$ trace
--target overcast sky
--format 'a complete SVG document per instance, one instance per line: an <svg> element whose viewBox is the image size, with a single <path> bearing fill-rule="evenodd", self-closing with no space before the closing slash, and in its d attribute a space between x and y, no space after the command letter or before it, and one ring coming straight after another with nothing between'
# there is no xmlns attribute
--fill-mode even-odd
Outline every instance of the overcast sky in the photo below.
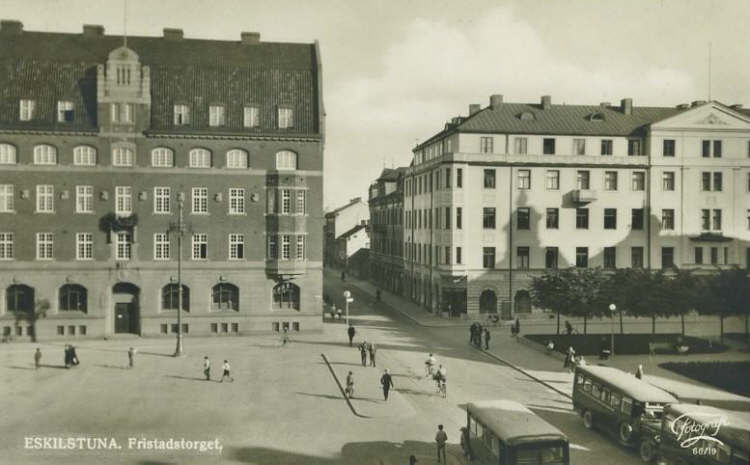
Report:
<svg viewBox="0 0 750 465"><path fill-rule="evenodd" d="M592 104L632 97L635 105L671 105L708 98L708 49L712 48L711 98L722 102L750 104L750 0L593 0L589 1L389 0L274 0L127 0L127 29L129 34L160 36L164 27L183 28L186 37L238 40L241 31L260 31L262 41L320 41L323 66L326 119L325 206L331 210L355 196L366 197L367 187L385 166L408 165L414 144L438 132L450 117L467 114L470 102L487 106L490 93L504 94L506 102L537 102L542 94L552 94L553 103ZM107 35L123 33L123 0L0 0L2 18L21 20L27 30L80 32L83 23L105 25Z"/></svg>

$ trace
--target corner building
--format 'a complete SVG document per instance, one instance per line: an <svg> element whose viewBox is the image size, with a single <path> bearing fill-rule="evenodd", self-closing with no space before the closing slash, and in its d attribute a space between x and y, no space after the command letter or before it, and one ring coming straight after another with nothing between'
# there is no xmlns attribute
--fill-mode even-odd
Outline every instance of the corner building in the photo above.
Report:
<svg viewBox="0 0 750 465"><path fill-rule="evenodd" d="M0 197L0 325L5 336L27 337L33 329L21 317L46 300L50 308L35 326L40 339L99 337L122 333L150 336L177 333L179 239L181 234L182 328L187 335L233 335L257 332L317 330L321 328L322 256L323 117L320 56L317 44L263 43L258 33L242 33L238 41L195 40L184 38L181 30L165 29L163 37L108 37L101 26L84 26L81 34L24 31L19 21L0 22Z"/></svg>
<svg viewBox="0 0 750 465"><path fill-rule="evenodd" d="M505 320L531 311L530 280L546 269L576 267L672 269L676 267L709 272L718 268L750 265L750 112L738 105L699 101L674 107L636 107L629 98L616 105L553 105L550 96L543 96L538 104L504 103L502 95L492 95L488 106L470 105L468 117L454 117L442 130L415 148L412 166L405 179L404 256L409 296L432 311L475 314L499 312Z"/></svg>

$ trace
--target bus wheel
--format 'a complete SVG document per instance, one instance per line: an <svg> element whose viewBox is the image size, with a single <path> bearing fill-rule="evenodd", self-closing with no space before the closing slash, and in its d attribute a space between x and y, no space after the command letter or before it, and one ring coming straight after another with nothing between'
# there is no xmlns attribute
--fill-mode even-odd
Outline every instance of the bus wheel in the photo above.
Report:
<svg viewBox="0 0 750 465"><path fill-rule="evenodd" d="M632 437L633 429L631 425L627 422L621 422L619 429L619 438L622 443L626 445L630 444Z"/></svg>
<svg viewBox="0 0 750 465"><path fill-rule="evenodd" d="M656 452L656 448L654 443L650 440L646 440L641 443L639 450L641 459L647 463L651 463L655 458Z"/></svg>
<svg viewBox="0 0 750 465"><path fill-rule="evenodd" d="M593 418L592 414L590 410L585 410L583 414L583 420L584 426L588 429L592 429L593 427Z"/></svg>

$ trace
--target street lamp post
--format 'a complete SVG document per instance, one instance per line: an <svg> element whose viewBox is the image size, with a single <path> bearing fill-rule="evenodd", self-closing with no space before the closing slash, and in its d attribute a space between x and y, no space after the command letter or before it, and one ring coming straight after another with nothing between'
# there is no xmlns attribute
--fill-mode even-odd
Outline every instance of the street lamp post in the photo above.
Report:
<svg viewBox="0 0 750 465"><path fill-rule="evenodd" d="M351 297L351 292L347 290L343 291L343 295L345 299L345 323L348 328L349 322L349 303L353 300Z"/></svg>
<svg viewBox="0 0 750 465"><path fill-rule="evenodd" d="M611 321L610 347L610 357L614 358L615 353L614 350L614 314L616 310L616 306L613 302L609 306Z"/></svg>
<svg viewBox="0 0 750 465"><path fill-rule="evenodd" d="M177 232L177 241L178 245L177 250L177 280L178 294L177 317L177 333L176 348L174 353L174 357L183 356L183 338L181 320L181 315L183 303L183 296L181 272L182 252L182 239L185 229L185 225L183 219L183 214L184 202L181 198L178 202L179 215L177 224L171 223L169 230L171 232Z"/></svg>

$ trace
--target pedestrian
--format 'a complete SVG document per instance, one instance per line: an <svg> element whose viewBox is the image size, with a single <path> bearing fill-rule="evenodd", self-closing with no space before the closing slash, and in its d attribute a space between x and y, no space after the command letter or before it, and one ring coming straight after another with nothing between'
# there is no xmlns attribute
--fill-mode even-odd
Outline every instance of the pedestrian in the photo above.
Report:
<svg viewBox="0 0 750 465"><path fill-rule="evenodd" d="M574 361L575 351L572 347L570 345L564 361L564 365L563 368L571 368L573 365Z"/></svg>
<svg viewBox="0 0 750 465"><path fill-rule="evenodd" d="M571 335L573 332L573 327L569 321L567 319L565 322L565 326L567 335Z"/></svg>
<svg viewBox="0 0 750 465"><path fill-rule="evenodd" d="M341 280L344 281L346 280L346 273L343 271L342 270L341 276Z"/></svg>
<svg viewBox="0 0 750 465"><path fill-rule="evenodd" d="M349 344L351 348L353 344L353 339L356 333L356 331L352 324L350 324L347 331L349 339Z"/></svg>
<svg viewBox="0 0 750 465"><path fill-rule="evenodd" d="M204 356L203 367L203 371L205 378L206 376L206 381L210 381L210 374L211 366L209 358L206 356Z"/></svg>
<svg viewBox="0 0 750 465"><path fill-rule="evenodd" d="M641 364L639 364L635 374L635 377L638 379L642 379L643 377L643 368Z"/></svg>
<svg viewBox="0 0 750 465"><path fill-rule="evenodd" d="M475 331L476 331L476 323L472 323L469 330L470 334L469 344L473 344Z"/></svg>
<svg viewBox="0 0 750 465"><path fill-rule="evenodd" d="M435 439L437 446L437 454L438 462L441 463L441 455L442 457L442 463L446 464L446 451L445 453L447 439L447 435L444 430L442 424L438 425L438 430L436 434Z"/></svg>
<svg viewBox="0 0 750 465"><path fill-rule="evenodd" d="M359 346L361 356L361 360L362 366L367 366L367 359L368 345L366 341L362 341L364 342Z"/></svg>
<svg viewBox="0 0 750 465"><path fill-rule="evenodd" d="M491 336L490 332L488 328L485 328L484 331L484 340L485 350L489 350L489 342L491 338Z"/></svg>
<svg viewBox="0 0 750 465"><path fill-rule="evenodd" d="M451 319L453 318L452 305L449 303L447 306L448 315L449 319Z"/></svg>
<svg viewBox="0 0 750 465"><path fill-rule="evenodd" d="M520 321L518 317L517 317L515 321L515 330L516 336L520 335L520 328L521 330Z"/></svg>
<svg viewBox="0 0 750 465"><path fill-rule="evenodd" d="M288 334L288 328L284 327L282 331L282 337L281 342L282 346L284 346L290 342Z"/></svg>
<svg viewBox="0 0 750 465"><path fill-rule="evenodd" d="M34 358L35 366L36 369L40 368L40 361L41 363L42 354L40 348L37 348L34 354Z"/></svg>
<svg viewBox="0 0 750 465"><path fill-rule="evenodd" d="M75 346L71 345L70 346L70 353L71 363L74 367L75 366L79 365L79 359L76 352Z"/></svg>
<svg viewBox="0 0 750 465"><path fill-rule="evenodd" d="M342 318L343 312L341 308L336 308L335 305L334 305L336 317L337 320L339 320Z"/></svg>
<svg viewBox="0 0 750 465"><path fill-rule="evenodd" d="M387 401L390 389L395 387L393 383L392 378L387 369L385 369L380 381L383 391L384 396L384 400Z"/></svg>
<svg viewBox="0 0 750 465"><path fill-rule="evenodd" d="M66 344L64 347L64 362L65 368L69 368L72 364L72 359L71 354L70 345Z"/></svg>
<svg viewBox="0 0 750 465"><path fill-rule="evenodd" d="M349 371L346 380L346 386L345 393L348 398L353 398L354 388L354 382L353 375L352 371Z"/></svg>
<svg viewBox="0 0 750 465"><path fill-rule="evenodd" d="M600 360L606 360L609 358L610 354L610 350L609 345L606 338L602 337L600 341L600 351L599 356Z"/></svg>
<svg viewBox="0 0 750 465"><path fill-rule="evenodd" d="M462 448L464 456L469 464L473 459L473 451L471 445L470 437L468 429L465 427L461 427L460 430L461 437L460 444Z"/></svg>
<svg viewBox="0 0 750 465"><path fill-rule="evenodd" d="M409 460L409 465L416 465L416 464L418 461L415 455L410 455Z"/></svg>
<svg viewBox="0 0 750 465"><path fill-rule="evenodd" d="M133 368L134 366L134 358L137 350L132 347L130 347L128 351L128 354L129 368Z"/></svg>
<svg viewBox="0 0 750 465"><path fill-rule="evenodd" d="M375 344L371 343L368 345L368 349L370 360L370 366L375 367L376 367L376 358L375 360L376 353L376 349Z"/></svg>
<svg viewBox="0 0 750 465"><path fill-rule="evenodd" d="M223 373L220 382L223 382L224 378L228 378L230 382L234 381L232 376L231 375L230 370L231 372L231 367L228 361L229 360L224 360L223 365Z"/></svg>

